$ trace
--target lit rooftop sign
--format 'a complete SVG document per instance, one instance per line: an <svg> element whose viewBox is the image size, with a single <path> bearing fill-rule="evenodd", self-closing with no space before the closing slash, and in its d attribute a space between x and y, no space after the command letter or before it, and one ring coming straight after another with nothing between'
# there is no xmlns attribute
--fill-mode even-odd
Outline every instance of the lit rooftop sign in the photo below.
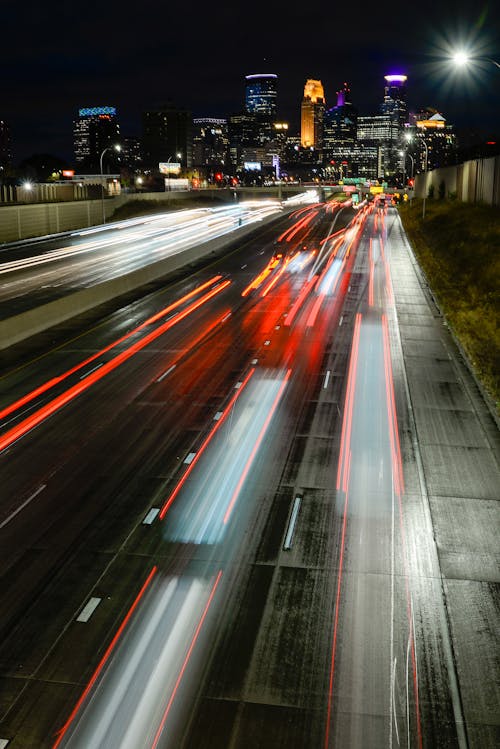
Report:
<svg viewBox="0 0 500 749"><path fill-rule="evenodd" d="M407 76L405 75L396 74L392 75L389 75L385 76L385 80L390 83L395 82L403 83L407 81Z"/></svg>
<svg viewBox="0 0 500 749"><path fill-rule="evenodd" d="M116 107L92 107L90 108L83 108L79 109L79 116L82 117L98 116L103 115L116 116Z"/></svg>
<svg viewBox="0 0 500 749"><path fill-rule="evenodd" d="M260 73L256 74L253 74L245 76L247 80L263 78L272 78L276 79L278 76L275 74Z"/></svg>

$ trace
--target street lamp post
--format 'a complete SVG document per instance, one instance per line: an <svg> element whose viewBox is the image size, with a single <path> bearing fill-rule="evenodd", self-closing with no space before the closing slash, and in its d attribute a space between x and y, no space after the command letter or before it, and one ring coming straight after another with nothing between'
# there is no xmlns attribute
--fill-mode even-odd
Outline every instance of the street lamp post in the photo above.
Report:
<svg viewBox="0 0 500 749"><path fill-rule="evenodd" d="M425 141L425 134L422 140L425 150L424 173L426 176L428 167L428 147ZM424 187L423 208L422 215L422 219L425 219L426 199L427 187L426 180L425 176Z"/></svg>
<svg viewBox="0 0 500 749"><path fill-rule="evenodd" d="M103 224L107 223L106 222L105 212L104 205L104 185L103 162L103 158L105 153L110 150L121 151L121 146L118 144L114 144L116 145L109 146L103 149L100 156L100 165L101 187L101 200L102 212Z"/></svg>
<svg viewBox="0 0 500 749"><path fill-rule="evenodd" d="M428 148L427 144L425 140L425 135L424 133L421 142L423 145L425 150L424 171L424 175L428 174L427 173L428 167ZM425 219L426 203L426 195L427 189L426 180L425 178L424 185L423 208L422 215L422 219ZM404 137L408 144L413 140L412 134L408 133ZM414 175L414 159L412 155L408 153L407 155L410 157L412 165L412 180Z"/></svg>

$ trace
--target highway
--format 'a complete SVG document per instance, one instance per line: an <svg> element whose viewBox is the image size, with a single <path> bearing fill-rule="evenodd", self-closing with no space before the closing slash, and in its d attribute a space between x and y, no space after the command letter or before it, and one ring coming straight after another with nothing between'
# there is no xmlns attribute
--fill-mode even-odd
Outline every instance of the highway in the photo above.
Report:
<svg viewBox="0 0 500 749"><path fill-rule="evenodd" d="M27 363L12 362L1 379L0 422L0 747L232 747L495 747L499 738L494 630L497 623L499 432L434 303L407 243L396 210L365 205L355 211L332 203L302 206L238 241L221 257L145 296ZM49 261L52 283L92 282L92 264L75 259ZM123 259L122 273L137 261L126 252L129 226L111 230ZM150 242L167 249L171 228L152 221ZM105 250L97 276L115 272Z"/></svg>
<svg viewBox="0 0 500 749"><path fill-rule="evenodd" d="M68 293L116 278L179 253L187 247L223 236L238 227L253 224L282 210L278 201L251 201L214 208L190 209L116 222L107 226L77 231L63 237L36 243L22 243L15 247L3 249L0 254L0 313L2 317L12 316L54 300Z"/></svg>

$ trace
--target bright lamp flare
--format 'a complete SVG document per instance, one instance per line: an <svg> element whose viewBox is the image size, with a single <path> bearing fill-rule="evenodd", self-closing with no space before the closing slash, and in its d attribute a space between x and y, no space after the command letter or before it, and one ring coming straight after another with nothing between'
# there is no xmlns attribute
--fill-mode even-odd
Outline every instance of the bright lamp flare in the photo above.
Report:
<svg viewBox="0 0 500 749"><path fill-rule="evenodd" d="M458 66L464 66L468 63L470 58L469 57L467 53L461 50L459 50L453 54L453 62Z"/></svg>

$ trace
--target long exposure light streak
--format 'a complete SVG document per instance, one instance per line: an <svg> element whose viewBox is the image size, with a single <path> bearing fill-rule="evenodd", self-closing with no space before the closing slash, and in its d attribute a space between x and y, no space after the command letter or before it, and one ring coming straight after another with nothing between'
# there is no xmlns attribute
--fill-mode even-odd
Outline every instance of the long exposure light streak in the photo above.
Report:
<svg viewBox="0 0 500 749"><path fill-rule="evenodd" d="M0 439L0 451L4 450L21 437L89 388L134 355L190 314L225 289L232 282L227 280L190 305L174 317L170 319L138 341L133 344L127 349L105 364L65 392L58 396L2 435Z"/></svg>
<svg viewBox="0 0 500 749"><path fill-rule="evenodd" d="M291 375L291 369L289 369L286 374L276 396L255 443L232 496L224 516L223 523L227 524L242 488L257 453L281 398L281 397Z"/></svg>
<svg viewBox="0 0 500 749"><path fill-rule="evenodd" d="M160 740L161 734L163 733L168 716L178 691L181 682L188 664L211 605L222 576L222 570L220 570L217 576L194 634L182 665L161 721L152 744L152 749L156 749Z"/></svg>
<svg viewBox="0 0 500 749"><path fill-rule="evenodd" d="M0 410L0 420L17 410L56 385L62 382L70 376L77 372L90 363L94 361L112 349L135 335L146 327L152 324L176 309L191 298L210 286L219 281L222 277L217 275L194 289L170 305L151 316L138 326L90 356L65 372L44 383L21 398L16 400L8 406Z"/></svg>
<svg viewBox="0 0 500 749"><path fill-rule="evenodd" d="M160 519L163 520L168 510L174 501L178 494L212 439L230 414L236 401L244 390L249 381L255 372L255 368L252 368L246 376L239 387L233 395L223 412L197 451L195 456L188 466L184 474L171 494L168 499L164 504L159 515Z"/></svg>
<svg viewBox="0 0 500 749"><path fill-rule="evenodd" d="M96 682L109 659L119 640L145 593L157 571L157 567L155 565L150 572L128 612L107 648L85 689L64 725L58 732L56 741L53 745L53 749L57 749L63 740L66 733L82 706Z"/></svg>

